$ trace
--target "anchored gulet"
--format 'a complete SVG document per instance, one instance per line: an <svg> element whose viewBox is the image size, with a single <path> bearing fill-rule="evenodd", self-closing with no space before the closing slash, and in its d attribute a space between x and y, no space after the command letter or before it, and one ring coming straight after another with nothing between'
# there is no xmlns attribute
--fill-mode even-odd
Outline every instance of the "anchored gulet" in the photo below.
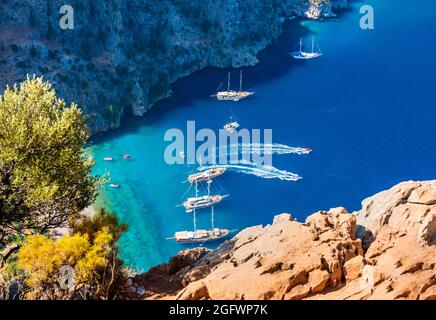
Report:
<svg viewBox="0 0 436 320"><path fill-rule="evenodd" d="M212 182L211 177L215 177L223 173L226 170L213 170L204 171L201 175L197 174L189 176L188 180L195 186L195 198L189 198L183 204L187 212L193 212L193 221L194 231L181 231L175 232L174 237L168 238L169 239L174 239L176 242L189 244L190 243L200 243L209 242L221 239L227 236L232 231L225 229L216 228L214 224L214 205L222 200L225 196L218 195L210 196L210 189ZM196 209L211 207L211 229L197 229L196 220ZM199 197L198 194L198 186L200 181L206 181L207 187L207 195Z"/></svg>
<svg viewBox="0 0 436 320"><path fill-rule="evenodd" d="M228 74L228 84L227 91L221 91L217 92L214 96L213 94L212 97L217 97L218 100L231 101L235 101L235 102L245 98L253 94L254 94L254 92L244 91L242 91L242 69L240 72L240 86L239 91L231 90L230 89L230 71Z"/></svg>
<svg viewBox="0 0 436 320"><path fill-rule="evenodd" d="M302 39L303 38L300 38L299 49L299 51L292 52L291 54L294 59L305 60L314 59L319 57L323 55L318 45L315 40L315 36L312 39L312 51L310 52L304 52L302 46L303 46ZM315 44L317 48L317 51L315 51Z"/></svg>
<svg viewBox="0 0 436 320"><path fill-rule="evenodd" d="M225 168L215 168L217 169L212 169L197 173L189 175L188 180L191 184L197 183L199 182L208 181L224 173L227 169Z"/></svg>

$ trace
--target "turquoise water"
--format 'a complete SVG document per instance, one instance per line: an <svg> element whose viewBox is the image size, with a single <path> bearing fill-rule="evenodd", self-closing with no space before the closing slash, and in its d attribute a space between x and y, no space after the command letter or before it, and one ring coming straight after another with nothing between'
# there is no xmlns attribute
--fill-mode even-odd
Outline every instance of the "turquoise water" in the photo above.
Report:
<svg viewBox="0 0 436 320"><path fill-rule="evenodd" d="M359 2L354 2L352 10L343 13L339 19L320 22L315 21L291 22L284 27L285 31L278 41L260 55L260 62L257 66L244 69L245 87L255 89L256 95L232 105L239 122L246 128L273 128L273 142L294 146L310 146L314 151L308 155L276 155L272 161L275 167L302 175L304 179L295 182L267 179L228 171L218 181L231 196L216 207L216 226L231 229L270 223L274 214L291 211L300 221L317 210L340 206L353 210L359 209L361 199L405 180L434 179L436 158L436 97L435 93L436 49L432 36L436 27L435 12L436 2L428 0L415 1L399 0L369 0L364 2L375 7L375 31L364 31L359 28ZM188 185L181 183L194 168L190 165L166 165L163 156L167 143L162 139L166 130L172 128L186 129L186 120L195 120L197 127L219 129L229 119L230 103L219 102L208 97L226 76L227 70L208 68L176 83L173 96L157 105L142 119L125 119L121 129L94 138L93 152L96 160L95 172L111 171L112 182L122 185L119 189L106 189L103 200L130 228L121 240L122 256L126 264L141 271L168 260L170 256L187 247L165 239L177 230L192 229L192 215L175 206L181 202ZM301 35L309 42L313 33L325 54L321 59L304 62L292 61L288 53ZM198 213L197 226L207 228L210 224L208 212ZM132 160L120 160L120 154L132 154ZM101 161L106 155L118 158L112 162Z"/></svg>

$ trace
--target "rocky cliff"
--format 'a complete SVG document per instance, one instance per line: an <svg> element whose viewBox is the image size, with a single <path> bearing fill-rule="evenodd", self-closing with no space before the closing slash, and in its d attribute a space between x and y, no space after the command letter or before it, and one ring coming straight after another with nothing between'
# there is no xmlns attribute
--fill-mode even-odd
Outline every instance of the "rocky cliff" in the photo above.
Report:
<svg viewBox="0 0 436 320"><path fill-rule="evenodd" d="M424 182L404 182L387 191L375 195L363 201L361 210L350 214L343 207L318 212L308 217L304 223L295 221L290 213L277 215L271 225L252 227L244 230L213 251L201 248L184 251L173 257L169 263L158 266L146 273L129 280L120 292L120 297L132 299L334 299L436 299L436 180Z"/></svg>
<svg viewBox="0 0 436 320"><path fill-rule="evenodd" d="M26 74L42 75L53 83L60 96L81 106L89 117L89 123L93 132L103 131L118 126L123 112L129 111L140 116L157 101L170 94L170 84L181 78L207 66L225 67L255 65L257 61L256 55L280 34L283 21L290 16L300 16L316 19L334 15L333 11L347 6L347 0L221 0L217 1L179 0L112 0L108 1L70 0L1 0L0 8L0 90L23 79ZM59 22L61 17L60 8L66 4L71 5L74 10L74 30L61 30Z"/></svg>

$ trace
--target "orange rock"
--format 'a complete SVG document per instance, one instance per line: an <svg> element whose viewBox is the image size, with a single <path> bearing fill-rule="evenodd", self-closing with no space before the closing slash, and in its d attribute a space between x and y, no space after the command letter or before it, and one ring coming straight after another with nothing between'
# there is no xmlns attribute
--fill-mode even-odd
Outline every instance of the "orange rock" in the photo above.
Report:
<svg viewBox="0 0 436 320"><path fill-rule="evenodd" d="M283 299L286 300L299 300L306 297L310 292L311 290L310 286L306 284L307 285L298 285L292 288L291 291L285 294Z"/></svg>
<svg viewBox="0 0 436 320"><path fill-rule="evenodd" d="M354 280L358 278L362 275L362 270L364 266L364 257L359 255L347 261L344 265L344 272L347 282L350 281Z"/></svg>
<svg viewBox="0 0 436 320"><path fill-rule="evenodd" d="M431 189L427 186L423 186L419 187L414 190L413 190L408 199L408 202L413 203L429 205L435 205L436 203L436 185L434 185Z"/></svg>
<svg viewBox="0 0 436 320"><path fill-rule="evenodd" d="M275 217L271 225L247 228L209 254L198 251L186 252L172 261L171 268L167 265L154 268L148 273L135 277L135 281L146 289L150 297L188 299L436 299L436 190L436 181L416 182L409 181L377 194L363 201L361 210L350 215L343 207L315 213L307 218L304 224L293 220L291 214L281 214ZM165 285L171 290L165 295ZM169 269L176 274L169 275ZM185 266L191 260L191 265Z"/></svg>
<svg viewBox="0 0 436 320"><path fill-rule="evenodd" d="M308 283L311 289L311 293L316 293L323 292L327 285L330 279L330 273L324 270L316 269L314 271L310 272L309 277Z"/></svg>
<svg viewBox="0 0 436 320"><path fill-rule="evenodd" d="M419 299L424 300L436 300L436 285L432 285L432 286L426 289L419 297Z"/></svg>
<svg viewBox="0 0 436 320"><path fill-rule="evenodd" d="M210 299L207 287L204 282L200 281L199 282L195 282L193 283L179 294L176 299L181 300L193 300Z"/></svg>

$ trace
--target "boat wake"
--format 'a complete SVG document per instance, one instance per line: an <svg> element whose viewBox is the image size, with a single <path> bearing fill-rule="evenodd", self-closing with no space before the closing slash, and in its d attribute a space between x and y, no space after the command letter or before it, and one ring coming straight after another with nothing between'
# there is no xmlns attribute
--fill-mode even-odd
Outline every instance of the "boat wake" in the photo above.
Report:
<svg viewBox="0 0 436 320"><path fill-rule="evenodd" d="M218 168L225 168L231 171L258 176L259 177L267 179L278 179L288 181L297 181L303 178L297 174L293 173L283 170L278 169L270 165L263 165L250 162L241 161L237 164L221 164L207 165L199 167L199 171L203 171Z"/></svg>
<svg viewBox="0 0 436 320"><path fill-rule="evenodd" d="M310 148L296 147L291 147L286 145L273 143L275 144L250 143L243 143L239 144L232 144L228 147L227 146L219 149L220 152L224 152L228 149L231 151L227 154L233 155L231 154L258 154L273 155L278 154L276 155L283 154L296 154L301 155L308 154L312 151Z"/></svg>

